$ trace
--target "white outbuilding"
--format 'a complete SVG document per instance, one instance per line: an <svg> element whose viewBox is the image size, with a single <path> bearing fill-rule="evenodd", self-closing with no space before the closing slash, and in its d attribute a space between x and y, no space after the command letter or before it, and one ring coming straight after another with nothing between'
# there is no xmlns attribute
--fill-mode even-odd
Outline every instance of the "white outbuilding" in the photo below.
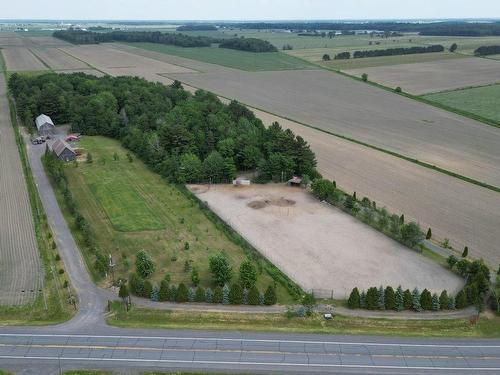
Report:
<svg viewBox="0 0 500 375"><path fill-rule="evenodd" d="M40 114L36 119L35 122L37 129L39 135L48 136L46 135L51 135L55 134L55 126L53 122L50 117L44 114Z"/></svg>

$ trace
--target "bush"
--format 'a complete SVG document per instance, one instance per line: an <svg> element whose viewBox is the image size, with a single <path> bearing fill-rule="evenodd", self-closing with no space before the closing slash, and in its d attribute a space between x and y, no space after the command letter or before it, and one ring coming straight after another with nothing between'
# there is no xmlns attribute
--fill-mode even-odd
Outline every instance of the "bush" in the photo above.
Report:
<svg viewBox="0 0 500 375"><path fill-rule="evenodd" d="M394 91L397 93L401 93L402 91L401 87L397 86L399 87L396 87Z"/></svg>
<svg viewBox="0 0 500 375"><path fill-rule="evenodd" d="M188 302L194 302L195 300L195 291L192 287L188 288Z"/></svg>
<svg viewBox="0 0 500 375"><path fill-rule="evenodd" d="M230 303L229 297L230 291L229 285L225 284L222 289L222 304L227 305Z"/></svg>
<svg viewBox="0 0 500 375"><path fill-rule="evenodd" d="M412 309L415 311L419 312L423 309L422 308L420 300L421 296L419 290L416 288L415 288L412 293Z"/></svg>
<svg viewBox="0 0 500 375"><path fill-rule="evenodd" d="M195 302L204 302L205 298L205 292L203 288L199 286L196 289L194 298Z"/></svg>
<svg viewBox="0 0 500 375"><path fill-rule="evenodd" d="M60 255L58 254L56 254L55 259L56 261L60 261L61 259Z"/></svg>
<svg viewBox="0 0 500 375"><path fill-rule="evenodd" d="M255 285L251 288L250 289L248 295L248 304L251 305L259 305L259 295L260 295L259 291Z"/></svg>
<svg viewBox="0 0 500 375"><path fill-rule="evenodd" d="M309 316L312 315L314 308L316 305L316 299L313 293L306 293L302 299L302 307L303 305L306 310L306 314Z"/></svg>
<svg viewBox="0 0 500 375"><path fill-rule="evenodd" d="M400 285L398 287L395 294L395 307L396 311L401 311L405 309L404 298L404 293Z"/></svg>
<svg viewBox="0 0 500 375"><path fill-rule="evenodd" d="M184 283L180 283L177 289L175 300L180 303L184 303L188 301L188 289Z"/></svg>
<svg viewBox="0 0 500 375"><path fill-rule="evenodd" d="M177 301L176 300L177 294L177 289L175 285L171 285L169 288L168 297L168 301L173 302Z"/></svg>
<svg viewBox="0 0 500 375"><path fill-rule="evenodd" d="M168 282L166 280L162 280L160 283L159 297L159 301L166 301L168 300L169 288Z"/></svg>
<svg viewBox="0 0 500 375"><path fill-rule="evenodd" d="M143 292L141 295L142 297L149 298L151 297L151 294L153 290L153 286L151 282L149 280L145 280L144 283L144 287Z"/></svg>
<svg viewBox="0 0 500 375"><path fill-rule="evenodd" d="M240 284L236 283L231 286L229 293L229 302L234 305L238 305L242 303L243 299L243 290Z"/></svg>
<svg viewBox="0 0 500 375"><path fill-rule="evenodd" d="M155 286L153 286L150 296L150 299L153 301L159 301L159 291L157 287Z"/></svg>
<svg viewBox="0 0 500 375"><path fill-rule="evenodd" d="M257 279L257 272L255 268L255 267L250 260L245 260L240 266L239 271L239 275L241 286L248 289L252 288L256 283Z"/></svg>
<svg viewBox="0 0 500 375"><path fill-rule="evenodd" d="M457 264L458 260L454 255L450 255L447 259L447 263L451 270Z"/></svg>
<svg viewBox="0 0 500 375"><path fill-rule="evenodd" d="M209 268L214 280L215 284L222 287L226 283L230 281L232 276L232 268L227 257L222 253L209 257Z"/></svg>
<svg viewBox="0 0 500 375"><path fill-rule="evenodd" d="M363 73L361 77L362 79L362 81L367 82L368 80L368 74L364 73Z"/></svg>
<svg viewBox="0 0 500 375"><path fill-rule="evenodd" d="M448 302L448 309L453 310L457 309L456 308L455 298L452 296L450 296Z"/></svg>
<svg viewBox="0 0 500 375"><path fill-rule="evenodd" d="M439 301L441 309L448 309L449 305L449 300L448 295L446 290L443 290L439 298Z"/></svg>
<svg viewBox="0 0 500 375"><path fill-rule="evenodd" d="M441 306L440 304L440 300L437 294L435 292L432 296L432 310L435 311L439 311Z"/></svg>
<svg viewBox="0 0 500 375"><path fill-rule="evenodd" d="M426 235L426 239L428 240L431 239L432 235L431 227L430 229L429 227Z"/></svg>
<svg viewBox="0 0 500 375"><path fill-rule="evenodd" d="M385 295L384 290L382 286L380 286L378 292L378 301L377 305L379 309L384 310L385 308Z"/></svg>
<svg viewBox="0 0 500 375"><path fill-rule="evenodd" d="M221 287L219 286L217 286L214 291L213 300L214 303L222 303L223 299L223 291Z"/></svg>
<svg viewBox="0 0 500 375"><path fill-rule="evenodd" d="M191 272L191 280L194 286L197 287L199 285L200 281L199 275L197 270L194 266Z"/></svg>
<svg viewBox="0 0 500 375"><path fill-rule="evenodd" d="M274 286L269 286L266 291L264 295L264 304L267 305L272 305L276 304L277 300L276 292Z"/></svg>
<svg viewBox="0 0 500 375"><path fill-rule="evenodd" d="M427 310L431 310L432 308L432 296L430 292L426 289L424 289L420 297L420 305L422 309Z"/></svg>
<svg viewBox="0 0 500 375"><path fill-rule="evenodd" d="M367 308L366 299L366 294L364 290L363 290L360 295L360 308Z"/></svg>
<svg viewBox="0 0 500 375"><path fill-rule="evenodd" d="M466 307L467 305L467 298L464 290L462 289L457 295L455 299L455 304L457 309L461 309Z"/></svg>
<svg viewBox="0 0 500 375"><path fill-rule="evenodd" d="M154 272L156 267L154 262L151 257L146 251L142 250L140 250L136 255L136 261L135 263L136 267L136 271L141 277L146 278L150 277Z"/></svg>
<svg viewBox="0 0 500 375"><path fill-rule="evenodd" d="M412 308L413 302L413 298L412 293L408 290L410 289L406 289L403 294L404 302L404 308L407 309L407 310Z"/></svg>
<svg viewBox="0 0 500 375"><path fill-rule="evenodd" d="M394 310L396 306L395 292L394 291L392 287L388 286L385 290L384 292L385 298L385 309L390 310Z"/></svg>
<svg viewBox="0 0 500 375"><path fill-rule="evenodd" d="M144 289L144 280L135 273L131 273L129 277L129 281L130 291L131 293L136 295L139 296L143 295Z"/></svg>
<svg viewBox="0 0 500 375"><path fill-rule="evenodd" d="M354 287L349 297L348 302L348 307L352 309L356 309L360 307L360 296L359 291L357 287Z"/></svg>
<svg viewBox="0 0 500 375"><path fill-rule="evenodd" d="M211 288L206 288L205 291L205 302L209 303L213 303L214 301L214 294Z"/></svg>

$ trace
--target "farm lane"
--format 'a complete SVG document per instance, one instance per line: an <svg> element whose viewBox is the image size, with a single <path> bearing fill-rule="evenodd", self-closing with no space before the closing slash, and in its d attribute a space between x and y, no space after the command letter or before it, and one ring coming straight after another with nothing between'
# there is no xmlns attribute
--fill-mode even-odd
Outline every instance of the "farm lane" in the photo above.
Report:
<svg viewBox="0 0 500 375"><path fill-rule="evenodd" d="M4 75L0 73L0 305L22 305L33 301L43 286L43 277L29 198L25 179L15 137L14 130L11 123L6 84Z"/></svg>

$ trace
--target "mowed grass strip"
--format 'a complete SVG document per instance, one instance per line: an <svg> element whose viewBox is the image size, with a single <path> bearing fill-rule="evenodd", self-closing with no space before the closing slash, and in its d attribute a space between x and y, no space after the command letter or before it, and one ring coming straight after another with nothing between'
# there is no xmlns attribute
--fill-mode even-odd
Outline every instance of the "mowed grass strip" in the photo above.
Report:
<svg viewBox="0 0 500 375"><path fill-rule="evenodd" d="M115 264L115 278L122 277L127 278L130 273L135 271L135 255L139 250L144 249L151 254L156 263L156 270L151 279L153 283L158 283L166 274L170 274L172 283L177 284L182 282L191 287L191 272L185 270L186 261L198 270L200 278L200 286L214 288L207 258L222 251L227 255L234 270L233 282L237 281L239 265L247 258L244 248L230 240L221 227L210 220L202 211L194 200L190 199L174 185L168 183L159 175L151 171L139 160L134 157L133 162L129 162L126 156L127 151L115 140L103 137L84 137L77 146L91 153L94 161L90 164L82 160L76 168L71 162L65 168L70 189L80 212L87 220L95 233L97 246L106 254L111 254ZM111 221L109 212L123 225L136 228L139 224L134 222L134 217L144 221L143 216L152 214L158 229L125 231L117 229ZM264 260L256 260L255 264L259 273L257 285L262 292L275 281L265 270ZM278 302L285 304L294 301L284 286L278 283L277 288ZM79 244L83 243L79 232L75 231L74 219L65 211L65 216ZM93 258L84 249L84 256L89 268L93 268ZM112 155L116 153L120 159L115 161ZM61 205L63 199L60 195L59 200Z"/></svg>
<svg viewBox="0 0 500 375"><path fill-rule="evenodd" d="M189 48L149 43L127 43L128 45L147 50L191 59L247 71L265 71L288 70L317 69L317 67L305 61L281 52L256 53L215 47L203 47Z"/></svg>
<svg viewBox="0 0 500 375"><path fill-rule="evenodd" d="M478 116L482 117L500 124L500 111L498 110L500 103L500 84L456 90L424 95L423 98L442 105L461 111L465 111Z"/></svg>

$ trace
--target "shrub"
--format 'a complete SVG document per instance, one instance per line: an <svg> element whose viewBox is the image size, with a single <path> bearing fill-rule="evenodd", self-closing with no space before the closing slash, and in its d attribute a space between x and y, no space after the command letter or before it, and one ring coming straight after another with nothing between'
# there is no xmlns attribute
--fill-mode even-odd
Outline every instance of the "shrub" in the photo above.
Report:
<svg viewBox="0 0 500 375"><path fill-rule="evenodd" d="M229 286L226 283L222 289L222 302L224 305L228 305L230 302L229 298L230 290Z"/></svg>
<svg viewBox="0 0 500 375"><path fill-rule="evenodd" d="M267 305L272 305L276 304L277 300L276 292L274 286L269 286L266 291L264 295L264 304Z"/></svg>
<svg viewBox="0 0 500 375"><path fill-rule="evenodd" d="M65 280L63 284L63 288L68 288L69 285L68 280Z"/></svg>
<svg viewBox="0 0 500 375"><path fill-rule="evenodd" d="M58 254L56 254L55 259L56 261L60 261L61 259L60 255Z"/></svg>
<svg viewBox="0 0 500 375"><path fill-rule="evenodd" d="M404 298L404 293L400 285L398 287L395 294L395 307L396 311L401 311L405 309Z"/></svg>
<svg viewBox="0 0 500 375"><path fill-rule="evenodd" d="M177 289L175 285L171 285L169 288L168 297L168 301L173 302L177 301L176 300L177 294Z"/></svg>
<svg viewBox="0 0 500 375"><path fill-rule="evenodd" d="M251 288L250 289L248 295L248 304L251 305L259 305L259 295L260 295L259 291L255 285Z"/></svg>
<svg viewBox="0 0 500 375"><path fill-rule="evenodd" d="M157 287L155 286L153 286L150 296L150 299L153 301L158 301L159 299L159 291Z"/></svg>
<svg viewBox="0 0 500 375"><path fill-rule="evenodd" d="M432 296L430 292L426 289L424 289L420 297L420 305L422 309L427 310L431 310L432 306Z"/></svg>
<svg viewBox="0 0 500 375"><path fill-rule="evenodd" d="M204 302L205 298L205 292L203 288L199 286L196 289L194 299L197 302Z"/></svg>
<svg viewBox="0 0 500 375"><path fill-rule="evenodd" d="M194 302L195 298L195 291L192 287L188 288L188 302Z"/></svg>
<svg viewBox="0 0 500 375"><path fill-rule="evenodd" d="M124 301L128 296L129 298L129 291L125 282L121 283L119 291L119 298L122 298Z"/></svg>
<svg viewBox="0 0 500 375"><path fill-rule="evenodd" d="M191 280L194 286L197 287L199 285L200 281L199 275L197 270L194 266L191 272Z"/></svg>
<svg viewBox="0 0 500 375"><path fill-rule="evenodd" d="M151 257L146 251L142 250L140 250L136 255L136 271L141 277L146 278L150 277L154 272L156 267L154 262Z"/></svg>
<svg viewBox="0 0 500 375"><path fill-rule="evenodd" d="M58 273L60 274L64 274L65 270L64 272L64 269L59 269Z"/></svg>
<svg viewBox="0 0 500 375"><path fill-rule="evenodd" d="M378 303L379 297L377 288L373 287L372 287L370 288L369 288L366 294L366 308L370 310L374 310L378 308Z"/></svg>
<svg viewBox="0 0 500 375"><path fill-rule="evenodd" d="M439 311L440 309L440 301L438 296L435 292L432 296L432 310L435 311Z"/></svg>
<svg viewBox="0 0 500 375"><path fill-rule="evenodd" d="M396 306L395 292L394 291L392 287L388 286L385 290L384 292L385 298L385 309L390 310L394 310Z"/></svg>
<svg viewBox="0 0 500 375"><path fill-rule="evenodd" d="M209 269L212 274L214 281L217 285L222 287L226 283L230 281L232 276L232 269L229 262L228 258L222 253L209 257Z"/></svg>
<svg viewBox="0 0 500 375"><path fill-rule="evenodd" d="M166 280L162 280L160 283L159 297L159 301L167 301L168 299L169 286L167 281Z"/></svg>
<svg viewBox="0 0 500 375"><path fill-rule="evenodd" d="M265 303L265 295L262 293L260 293L259 296L259 305L264 305Z"/></svg>
<svg viewBox="0 0 500 375"><path fill-rule="evenodd" d="M188 289L184 283L180 283L177 289L176 294L175 300L180 303L184 303L188 301L188 293L189 293Z"/></svg>
<svg viewBox="0 0 500 375"><path fill-rule="evenodd" d="M242 303L243 297L243 291L241 285L237 283L236 283L231 286L229 293L229 302L234 305L238 305Z"/></svg>
<svg viewBox="0 0 500 375"><path fill-rule="evenodd" d="M453 310L457 309L456 308L455 298L452 296L450 296L448 302L448 309Z"/></svg>
<svg viewBox="0 0 500 375"><path fill-rule="evenodd" d="M377 307L382 310L386 309L385 308L385 297L384 290L382 286L380 286L378 292L378 298Z"/></svg>
<svg viewBox="0 0 500 375"><path fill-rule="evenodd" d="M426 237L427 240L431 239L432 235L432 232L430 227L429 227L427 232Z"/></svg>
<svg viewBox="0 0 500 375"><path fill-rule="evenodd" d="M463 251L462 254L462 258L466 258L468 255L468 248L469 247L465 246Z"/></svg>
<svg viewBox="0 0 500 375"><path fill-rule="evenodd" d="M153 287L152 283L148 280L145 280L144 283L144 287L143 292L141 295L142 297L149 298L151 297L151 292L152 294Z"/></svg>
<svg viewBox="0 0 500 375"><path fill-rule="evenodd" d="M464 290L462 289L457 295L455 299L455 304L457 309L461 309L466 307L467 305L467 298Z"/></svg>
<svg viewBox="0 0 500 375"><path fill-rule="evenodd" d="M217 286L214 291L213 300L214 303L222 303L223 299L223 291L221 287L219 286Z"/></svg>
<svg viewBox="0 0 500 375"><path fill-rule="evenodd" d="M366 299L366 294L364 290L363 290L360 295L360 308L367 308Z"/></svg>
<svg viewBox="0 0 500 375"><path fill-rule="evenodd" d="M357 287L355 287L351 292L351 293L348 300L348 307L352 309L356 309L360 307L360 296L359 291Z"/></svg>
<svg viewBox="0 0 500 375"><path fill-rule="evenodd" d="M419 290L416 288L415 288L412 293L412 309L415 311L419 312L423 309L422 308L420 301L420 297L421 298Z"/></svg>
<svg viewBox="0 0 500 375"><path fill-rule="evenodd" d="M399 87L396 87L394 91L397 93L401 93L402 91L401 87L397 86Z"/></svg>
<svg viewBox="0 0 500 375"><path fill-rule="evenodd" d="M242 298L242 302L244 305L248 305L248 298L249 290L245 288L243 290Z"/></svg>
<svg viewBox="0 0 500 375"><path fill-rule="evenodd" d="M447 263L451 270L457 264L458 260L454 255L450 255L447 259Z"/></svg>
<svg viewBox="0 0 500 375"><path fill-rule="evenodd" d="M144 280L135 273L131 273L133 274L130 274L129 279L130 292L138 296L142 296L144 289Z"/></svg>
<svg viewBox="0 0 500 375"><path fill-rule="evenodd" d="M209 303L213 303L214 301L214 294L211 288L206 288L205 291L205 302Z"/></svg>
<svg viewBox="0 0 500 375"><path fill-rule="evenodd" d="M296 310L296 315L299 317L305 317L307 315L307 311L305 307L303 306L299 306Z"/></svg>
<svg viewBox="0 0 500 375"><path fill-rule="evenodd" d="M240 265L239 272L240 284L241 282L242 287L250 289L254 286L257 280L257 272L255 268L255 267L250 260L246 260Z"/></svg>
<svg viewBox="0 0 500 375"><path fill-rule="evenodd" d="M313 293L306 293L302 299L302 307L303 305L306 310L306 314L309 316L312 315L314 308L316 305L316 299Z"/></svg>
<svg viewBox="0 0 500 375"><path fill-rule="evenodd" d="M440 302L441 309L448 309L449 305L449 300L448 295L446 290L443 290L439 298L439 304Z"/></svg>
<svg viewBox="0 0 500 375"><path fill-rule="evenodd" d="M420 228L418 224L414 222L411 222L407 224L403 224L401 228L401 238L404 244L405 244L410 247L414 247L415 246L419 243L422 238L422 234Z"/></svg>
<svg viewBox="0 0 500 375"><path fill-rule="evenodd" d="M368 74L364 73L363 73L361 77L364 82L367 82L368 80Z"/></svg>

